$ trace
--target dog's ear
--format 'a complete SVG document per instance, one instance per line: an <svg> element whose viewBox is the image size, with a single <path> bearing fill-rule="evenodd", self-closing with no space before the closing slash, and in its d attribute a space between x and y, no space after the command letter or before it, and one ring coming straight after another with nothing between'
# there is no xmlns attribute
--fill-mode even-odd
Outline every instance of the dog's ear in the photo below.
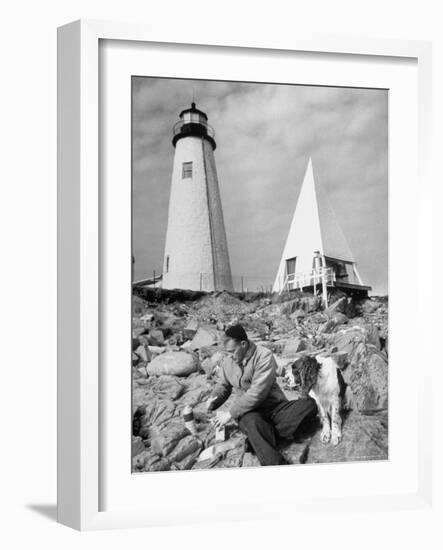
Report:
<svg viewBox="0 0 443 550"><path fill-rule="evenodd" d="M305 386L308 392L317 382L318 375L321 365L314 357L307 357L306 371L305 376Z"/></svg>

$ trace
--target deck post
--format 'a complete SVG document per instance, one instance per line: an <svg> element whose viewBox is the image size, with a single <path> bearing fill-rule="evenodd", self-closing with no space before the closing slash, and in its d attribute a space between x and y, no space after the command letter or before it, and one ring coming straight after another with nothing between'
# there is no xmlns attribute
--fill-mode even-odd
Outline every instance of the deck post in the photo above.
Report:
<svg viewBox="0 0 443 550"><path fill-rule="evenodd" d="M327 286L326 281L327 273L326 275L326 270L323 266L322 271L322 295L325 308L329 307L328 306L327 293Z"/></svg>

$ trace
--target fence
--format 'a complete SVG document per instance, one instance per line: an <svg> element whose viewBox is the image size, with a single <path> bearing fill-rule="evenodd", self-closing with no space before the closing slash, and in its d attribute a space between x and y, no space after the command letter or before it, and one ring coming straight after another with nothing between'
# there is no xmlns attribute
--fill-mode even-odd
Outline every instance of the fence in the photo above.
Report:
<svg viewBox="0 0 443 550"><path fill-rule="evenodd" d="M223 290L232 290L236 292L272 292L272 288L274 283L274 277L270 276L263 276L247 274L234 274L230 277L224 274L219 274L200 272L177 272L160 275L161 271L153 270L151 275L145 278L133 281L133 286L148 286L154 288L158 287L169 288L180 288L192 290L206 291Z"/></svg>

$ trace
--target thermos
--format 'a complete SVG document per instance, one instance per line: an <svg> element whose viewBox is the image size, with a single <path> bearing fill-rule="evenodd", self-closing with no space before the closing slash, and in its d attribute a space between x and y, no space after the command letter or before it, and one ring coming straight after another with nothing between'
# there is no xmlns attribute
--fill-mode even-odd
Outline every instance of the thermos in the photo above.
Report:
<svg viewBox="0 0 443 550"><path fill-rule="evenodd" d="M186 405L183 410L183 417L185 424L186 428L190 431L192 435L196 435L197 431L194 419L194 417L192 409L189 405Z"/></svg>

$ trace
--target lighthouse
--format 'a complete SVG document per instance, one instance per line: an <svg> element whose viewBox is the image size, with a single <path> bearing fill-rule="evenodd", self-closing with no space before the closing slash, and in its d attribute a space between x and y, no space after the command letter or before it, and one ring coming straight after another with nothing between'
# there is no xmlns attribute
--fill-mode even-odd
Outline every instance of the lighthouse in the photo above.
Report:
<svg viewBox="0 0 443 550"><path fill-rule="evenodd" d="M176 288L207 291L222 290L233 291L233 286L223 214L214 154L216 146L214 129L208 124L208 116L193 103L190 108L184 110L180 113L178 122L174 125L172 143L175 150L172 173L162 279L162 287L168 289Z"/></svg>

